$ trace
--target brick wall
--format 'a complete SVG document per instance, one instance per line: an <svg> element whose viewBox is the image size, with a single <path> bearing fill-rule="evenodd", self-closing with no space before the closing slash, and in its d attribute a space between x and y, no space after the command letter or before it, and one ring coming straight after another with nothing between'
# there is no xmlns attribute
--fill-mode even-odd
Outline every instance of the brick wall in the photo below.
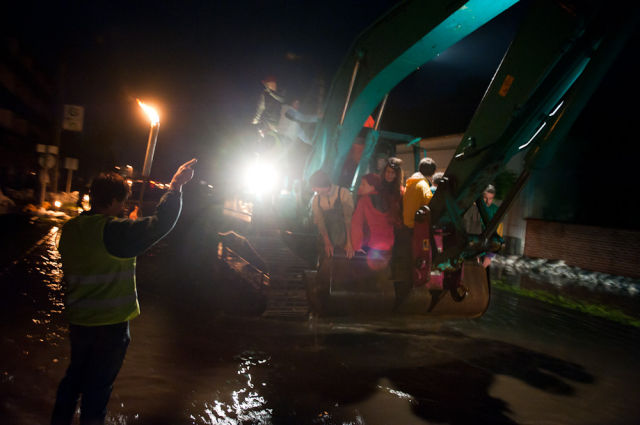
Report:
<svg viewBox="0 0 640 425"><path fill-rule="evenodd" d="M528 257L563 260L569 265L589 270L636 278L640 278L640 231L632 231L545 221L534 219L527 219L524 255Z"/></svg>

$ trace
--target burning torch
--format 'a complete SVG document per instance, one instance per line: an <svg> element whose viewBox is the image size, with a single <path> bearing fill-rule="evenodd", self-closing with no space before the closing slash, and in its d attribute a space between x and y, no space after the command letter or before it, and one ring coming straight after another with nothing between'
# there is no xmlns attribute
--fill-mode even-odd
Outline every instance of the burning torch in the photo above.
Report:
<svg viewBox="0 0 640 425"><path fill-rule="evenodd" d="M140 203L142 203L145 187L149 179L151 166L152 164L159 128L159 116L156 110L143 102L139 99L136 99L139 105L147 115L150 121L150 129L144 162L142 173L143 179L143 183L140 194Z"/></svg>

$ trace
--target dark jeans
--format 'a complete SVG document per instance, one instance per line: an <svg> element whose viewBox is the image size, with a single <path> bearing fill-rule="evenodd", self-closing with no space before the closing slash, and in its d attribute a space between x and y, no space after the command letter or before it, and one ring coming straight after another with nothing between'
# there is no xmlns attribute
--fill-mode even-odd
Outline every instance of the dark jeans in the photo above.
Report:
<svg viewBox="0 0 640 425"><path fill-rule="evenodd" d="M130 339L129 322L124 322L119 324L91 327L75 325L70 325L71 360L65 376L59 385L51 423L55 425L62 424L71 424L80 396L82 393L80 421L81 425L90 424L103 424L106 414L106 407L110 397L113 383L122 365Z"/></svg>
<svg viewBox="0 0 640 425"><path fill-rule="evenodd" d="M391 269L392 267L392 280L399 282L411 282L413 278L413 272L414 266L412 250L413 233L413 229L406 227L404 225L394 230L394 244L392 250Z"/></svg>

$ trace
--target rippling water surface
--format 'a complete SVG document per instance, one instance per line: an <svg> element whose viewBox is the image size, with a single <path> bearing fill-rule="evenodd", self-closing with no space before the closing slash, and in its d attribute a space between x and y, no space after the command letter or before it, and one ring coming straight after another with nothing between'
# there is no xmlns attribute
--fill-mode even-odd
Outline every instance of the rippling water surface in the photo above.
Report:
<svg viewBox="0 0 640 425"><path fill-rule="evenodd" d="M502 291L494 291L491 308L481 319L457 321L323 319L315 323L232 317L220 313L220 300L215 299L215 275L201 253L196 255L180 246L178 239L170 239L139 259L139 288L142 316L132 322L132 342L109 405L108 424L472 424L484 423L529 424L639 424L640 410L637 401L640 380L638 328ZM34 424L47 423L59 379L63 376L69 357L66 327L62 315L61 272L55 241L59 229L54 228L20 260L0 274L2 297L0 356L0 424Z"/></svg>

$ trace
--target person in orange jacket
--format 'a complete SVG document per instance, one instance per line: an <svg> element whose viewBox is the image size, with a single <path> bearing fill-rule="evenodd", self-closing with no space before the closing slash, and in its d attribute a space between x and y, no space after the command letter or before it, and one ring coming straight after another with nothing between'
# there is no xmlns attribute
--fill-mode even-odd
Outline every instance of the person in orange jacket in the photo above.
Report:
<svg viewBox="0 0 640 425"><path fill-rule="evenodd" d="M430 180L436 169L436 163L432 158L426 157L419 162L419 171L413 174L407 181L405 191L403 198L403 220L405 225L410 228L414 228L414 217L419 208L424 205L428 205L433 195L430 188L431 184Z"/></svg>

